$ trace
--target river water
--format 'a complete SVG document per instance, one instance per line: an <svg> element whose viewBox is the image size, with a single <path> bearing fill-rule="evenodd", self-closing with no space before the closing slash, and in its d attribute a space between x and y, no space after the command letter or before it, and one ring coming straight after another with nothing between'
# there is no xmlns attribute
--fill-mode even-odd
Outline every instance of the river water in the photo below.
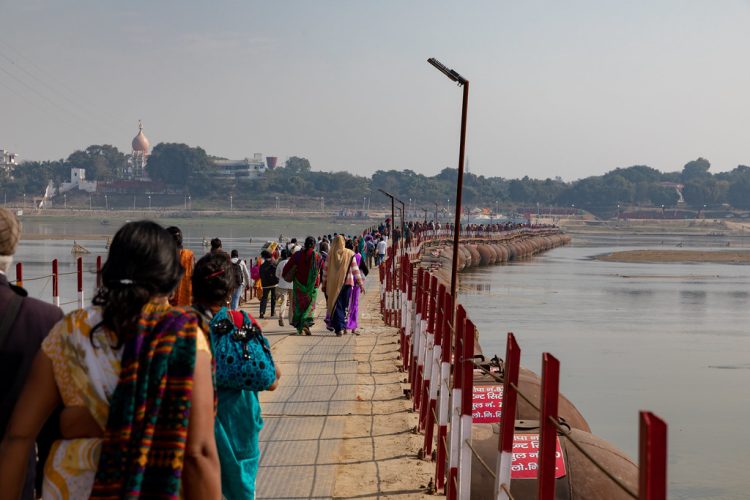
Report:
<svg viewBox="0 0 750 500"><path fill-rule="evenodd" d="M480 342L486 354L505 354L505 332L513 331L522 349L524 366L540 373L541 352L552 352L561 362L561 390L577 406L595 432L637 459L639 409L649 409L665 419L669 426L669 481L671 498L748 498L750 479L745 475L750 454L750 434L744 421L750 414L750 402L747 396L750 385L750 266L719 264L632 264L591 260L594 255L623 249L673 247L683 239L658 237L630 239L626 237L574 238L574 245L553 250L528 260L461 273L461 300L480 332ZM31 295L51 302L51 279L27 279L50 274L52 258L59 258L61 273L75 272L75 258L70 252L74 239L92 252L84 256L86 303L95 289L95 256L106 258L105 242L123 221L114 219L105 225L96 219L24 219L24 233L55 239L22 240L15 259L24 263L25 285ZM285 236L359 231L363 223L320 221L196 219L159 220L160 224L181 226L187 247L202 255L202 238L221 237L227 249L237 248L243 257L256 256L263 242ZM76 275L65 275L60 280L61 299L67 312L76 306ZM693 245L702 246L710 240L695 238Z"/></svg>
<svg viewBox="0 0 750 500"><path fill-rule="evenodd" d="M750 452L750 434L745 420L750 414L750 401L747 396L750 383L750 266L719 264L640 264L593 261L591 256L618 250L661 247L661 240L652 246L605 246L594 244L559 248L528 260L461 274L461 301L480 332L480 342L485 353L504 357L506 332L513 331L522 349L522 365L541 374L541 353L550 352L561 361L561 391L576 405L596 433L638 459L638 409L649 409L668 421L670 498L748 498L750 482L746 474Z"/></svg>

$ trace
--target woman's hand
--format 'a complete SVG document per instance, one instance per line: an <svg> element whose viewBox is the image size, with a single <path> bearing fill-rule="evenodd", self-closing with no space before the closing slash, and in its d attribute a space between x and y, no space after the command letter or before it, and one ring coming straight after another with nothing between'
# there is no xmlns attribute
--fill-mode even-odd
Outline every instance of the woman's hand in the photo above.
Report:
<svg viewBox="0 0 750 500"><path fill-rule="evenodd" d="M276 364L275 367L276 378L273 384L266 389L266 390L271 391L275 390L278 386L279 384L279 380L281 376L281 372L280 368L278 364Z"/></svg>
<svg viewBox="0 0 750 500"><path fill-rule="evenodd" d="M90 412L86 407L80 406L65 407L60 414L60 431L63 439L90 438L96 438L103 437L103 431Z"/></svg>

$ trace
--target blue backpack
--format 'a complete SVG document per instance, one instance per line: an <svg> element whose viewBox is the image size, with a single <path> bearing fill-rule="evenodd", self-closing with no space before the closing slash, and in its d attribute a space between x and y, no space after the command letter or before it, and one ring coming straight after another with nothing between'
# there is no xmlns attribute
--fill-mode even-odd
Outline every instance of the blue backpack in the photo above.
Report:
<svg viewBox="0 0 750 500"><path fill-rule="evenodd" d="M273 359L268 341L262 334L260 327L245 311L232 311L224 307L215 314L210 322L211 339L216 366L216 385L220 388L251 391L260 391L268 389L276 380L275 364Z"/></svg>

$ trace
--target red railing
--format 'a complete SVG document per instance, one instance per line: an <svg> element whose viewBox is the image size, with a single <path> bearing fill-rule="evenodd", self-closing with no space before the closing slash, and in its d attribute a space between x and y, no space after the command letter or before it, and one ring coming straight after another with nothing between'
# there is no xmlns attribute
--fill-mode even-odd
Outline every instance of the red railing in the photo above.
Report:
<svg viewBox="0 0 750 500"><path fill-rule="evenodd" d="M85 271L82 257L77 257L76 262L76 270L62 273L59 270L59 266L58 259L53 259L51 263L51 274L31 277L24 276L24 267L22 262L16 263L16 270L15 285L22 286L27 282L47 279L51 281L51 302L57 306L62 306L75 304L80 308L84 307L84 275ZM60 277L76 275L76 285L77 295L75 299L62 302L59 291ZM98 289L101 285L101 273L102 263L101 256L97 256L96 261L96 286Z"/></svg>
<svg viewBox="0 0 750 500"><path fill-rule="evenodd" d="M540 412L540 441L538 470L539 500L551 500L555 494L555 471L557 436L561 434L632 499L666 500L667 434L666 424L650 412L640 411L639 485L636 493L591 456L559 421L558 412L560 362L551 354L544 352L542 362L541 398L539 402L530 401L518 388L521 350L512 332L507 337L503 377L488 371L474 359L475 326L462 307L430 271L417 266L417 259L424 243L448 239L449 234L434 232L414 235L411 240L412 245L404 248L392 247L385 262L380 266L381 292L381 307L386 323L399 329L400 349L403 370L407 373L414 410L419 412L418 429L424 433L424 441L419 456L427 460L435 459L435 486L437 490L444 490L449 500L470 498L472 456L476 455L471 442L473 383L475 373L485 373L503 384L503 415L515 416L518 396ZM496 499L512 498L510 491L515 418L501 418L496 467L493 472L477 454L479 461L495 479L494 494ZM509 231L468 237L492 240L499 235L506 238Z"/></svg>

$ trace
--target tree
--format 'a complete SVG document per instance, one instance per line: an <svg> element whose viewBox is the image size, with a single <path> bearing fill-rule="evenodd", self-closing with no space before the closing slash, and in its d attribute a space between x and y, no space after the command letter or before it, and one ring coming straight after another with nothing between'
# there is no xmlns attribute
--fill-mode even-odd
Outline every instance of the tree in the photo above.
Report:
<svg viewBox="0 0 750 500"><path fill-rule="evenodd" d="M116 178L124 172L127 165L127 156L119 151L116 147L109 145L91 145L86 150L73 152L67 159L65 163L68 170L71 168L84 168L86 171L86 177L91 180L110 180Z"/></svg>
<svg viewBox="0 0 750 500"><path fill-rule="evenodd" d="M173 143L160 143L154 147L148 161L146 169L150 177L155 180L159 180L169 184L185 187L194 186L197 192L204 190L206 182L211 182L210 172L212 165L203 149L199 147L193 148L185 144Z"/></svg>
<svg viewBox="0 0 750 500"><path fill-rule="evenodd" d="M304 158L294 156L289 158L286 162L285 167L290 174L298 174L307 173L311 171L311 166L309 161L305 158Z"/></svg>
<svg viewBox="0 0 750 500"><path fill-rule="evenodd" d="M664 187L654 183L649 190L649 196L650 200L654 206L666 206L671 207L676 205L679 199L679 196L674 188Z"/></svg>
<svg viewBox="0 0 750 500"><path fill-rule="evenodd" d="M711 175L708 171L710 167L710 162L702 157L695 160L691 161L684 165L681 176L682 181L685 183L695 180L708 177Z"/></svg>

